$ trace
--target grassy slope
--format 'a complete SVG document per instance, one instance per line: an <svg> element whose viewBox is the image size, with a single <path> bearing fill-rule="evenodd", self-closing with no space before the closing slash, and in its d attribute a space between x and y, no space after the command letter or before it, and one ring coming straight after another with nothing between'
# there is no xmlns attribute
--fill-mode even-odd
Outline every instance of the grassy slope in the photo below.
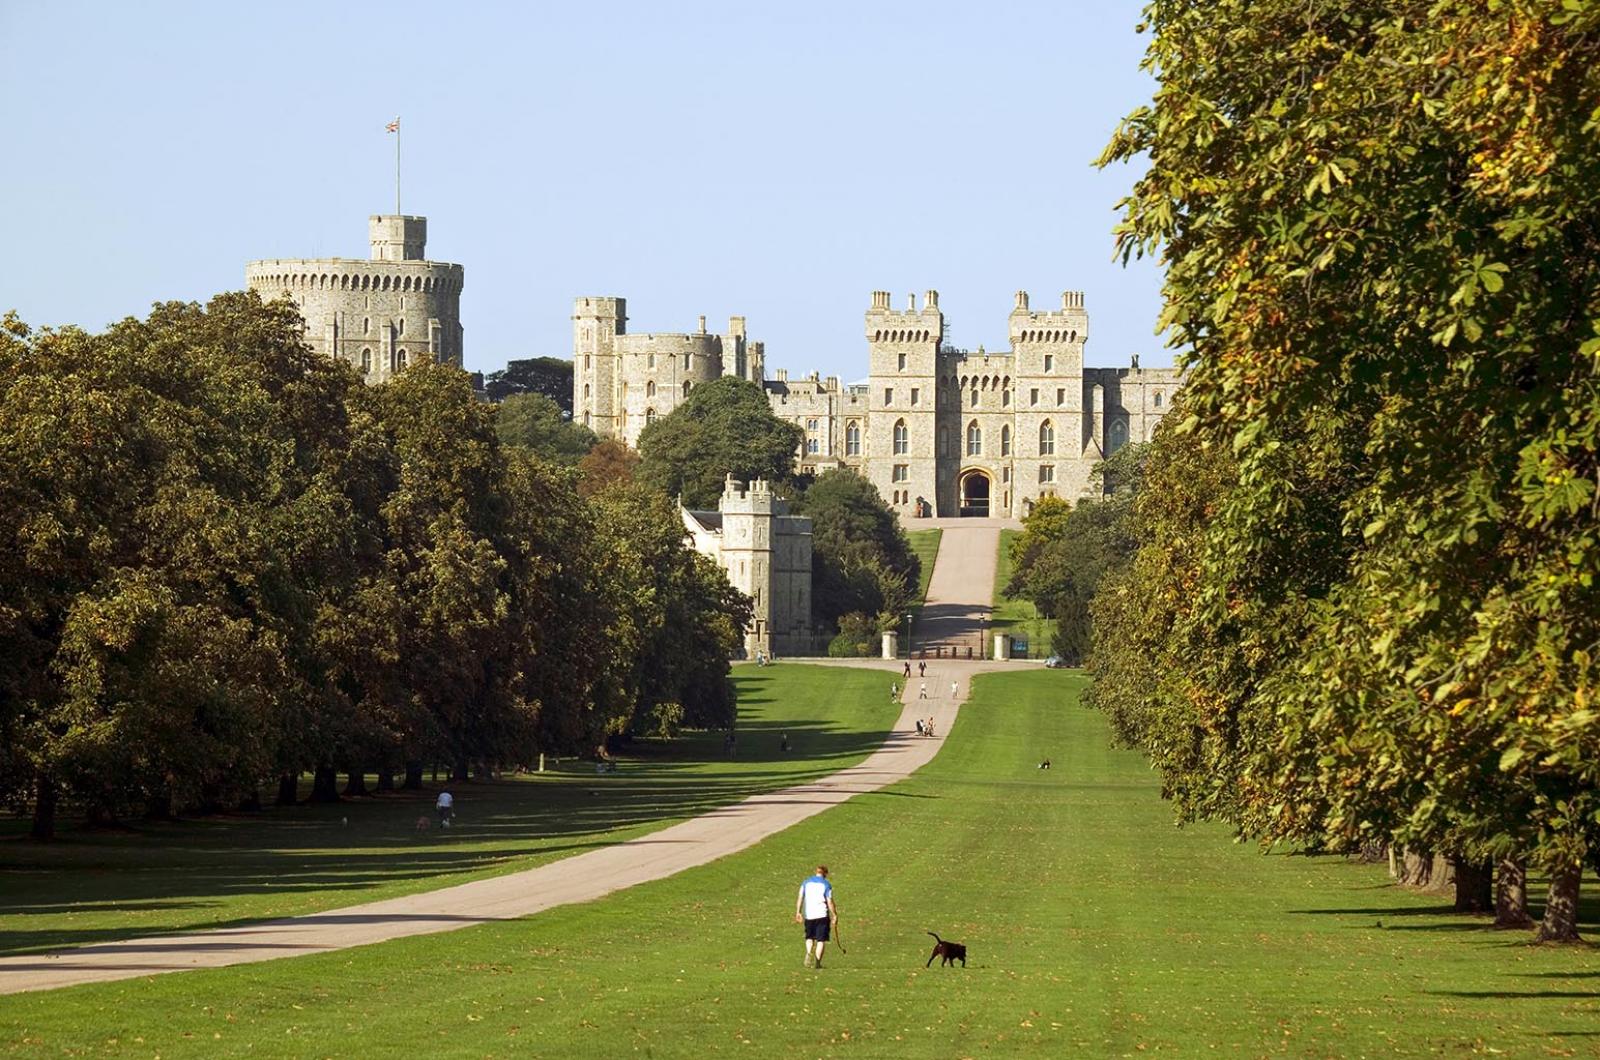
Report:
<svg viewBox="0 0 1600 1060"><path fill-rule="evenodd" d="M426 1049L431 1056L1023 1056L1132 1054L1339 1056L1502 1051L1514 1055L1592 1053L1596 1040L1600 954L1589 948L1538 948L1465 917L1438 914L1439 900L1387 886L1383 870L1326 859L1260 855L1213 827L1175 830L1142 761L1108 748L1102 720L1075 705L1081 676L1038 671L981 678L939 758L909 781L843 805L731 858L602 900L522 920L310 958L0 999L0 1034L40 1057L78 1048L92 1055L396 1055ZM795 885L818 858L833 866L848 955L833 951L821 972L802 970L798 929L789 922ZM927 927L970 945L971 967L926 970ZM1056 764L1048 773L1033 768L1044 753Z"/></svg>
<svg viewBox="0 0 1600 1060"><path fill-rule="evenodd" d="M1021 531L1006 529L1001 532L993 598L994 609L991 624L993 630L1027 638L1029 642L1028 654L1029 658L1043 658L1051 653L1051 643L1056 624L1054 620L1040 617L1032 601L1006 598L1003 591L1012 574L1011 550L1012 542Z"/></svg>
<svg viewBox="0 0 1600 1060"><path fill-rule="evenodd" d="M416 818L430 812L435 793L400 793L328 806L302 806L264 813L92 833L68 830L53 844L40 845L17 837L24 825L11 821L12 838L0 843L0 953L16 953L140 934L300 914L421 891L525 868L648 831L753 794L820 776L855 762L879 744L898 711L884 699L878 673L783 665L770 668L738 667L741 717L738 758L723 757L721 733L695 733L669 743L639 742L614 774L597 777L590 762L569 760L547 774L456 787L458 828L417 833ZM778 755L779 729L788 731L795 751Z"/></svg>
<svg viewBox="0 0 1600 1060"><path fill-rule="evenodd" d="M920 562L919 579L913 606L920 609L925 600L935 561L942 530L934 528L907 532L912 550Z"/></svg>

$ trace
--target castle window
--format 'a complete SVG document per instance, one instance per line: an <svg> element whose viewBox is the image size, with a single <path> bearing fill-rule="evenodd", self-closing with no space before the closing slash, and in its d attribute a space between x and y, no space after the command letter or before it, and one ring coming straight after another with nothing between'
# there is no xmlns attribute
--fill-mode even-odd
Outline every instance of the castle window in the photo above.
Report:
<svg viewBox="0 0 1600 1060"><path fill-rule="evenodd" d="M1163 404L1163 396L1161 392L1157 391L1154 394L1153 405L1157 408L1161 408Z"/></svg>
<svg viewBox="0 0 1600 1060"><path fill-rule="evenodd" d="M807 454L815 455L819 453L819 441L816 437L807 438L806 447Z"/></svg>
<svg viewBox="0 0 1600 1060"><path fill-rule="evenodd" d="M689 380L682 383L682 394L686 400L692 387L692 383Z"/></svg>
<svg viewBox="0 0 1600 1060"><path fill-rule="evenodd" d="M947 427L940 427L938 435L938 451L940 456L949 456L949 436Z"/></svg>
<svg viewBox="0 0 1600 1060"><path fill-rule="evenodd" d="M363 319L363 334L370 334L371 328L370 316Z"/></svg>
<svg viewBox="0 0 1600 1060"><path fill-rule="evenodd" d="M846 434L846 453L850 456L859 456L861 452L861 436L859 424L853 421L847 425Z"/></svg>
<svg viewBox="0 0 1600 1060"><path fill-rule="evenodd" d="M1056 403L1058 407L1065 405L1065 388L1058 388L1056 392Z"/></svg>
<svg viewBox="0 0 1600 1060"><path fill-rule="evenodd" d="M646 398L653 398L656 393L656 384L652 379L646 382Z"/></svg>
<svg viewBox="0 0 1600 1060"><path fill-rule="evenodd" d="M372 366L372 356L370 348L366 348L362 350L361 361L361 369L363 374L370 374Z"/></svg>
<svg viewBox="0 0 1600 1060"><path fill-rule="evenodd" d="M1048 373L1053 372L1054 364L1054 359L1052 354L1045 354L1043 360L1043 372Z"/></svg>
<svg viewBox="0 0 1600 1060"><path fill-rule="evenodd" d="M1001 401L1002 407L1009 407L1011 400L1011 391L1008 389L1003 389L1001 393Z"/></svg>
<svg viewBox="0 0 1600 1060"><path fill-rule="evenodd" d="M893 482L907 482L909 477L909 473L908 465L904 464L897 464L893 466Z"/></svg>
<svg viewBox="0 0 1600 1060"><path fill-rule="evenodd" d="M406 350L402 348L398 352L398 363L401 370L406 369L408 362L408 354Z"/></svg>
<svg viewBox="0 0 1600 1060"><path fill-rule="evenodd" d="M1035 406L1038 404L1039 396L1039 392L1037 388L1030 388L1030 406Z"/></svg>
<svg viewBox="0 0 1600 1060"><path fill-rule="evenodd" d="M1110 431L1110 445L1107 453L1113 453L1126 444L1127 440L1127 424L1121 420L1111 422Z"/></svg>
<svg viewBox="0 0 1600 1060"><path fill-rule="evenodd" d="M683 369L688 371L691 367L691 354L686 352L683 356Z"/></svg>
<svg viewBox="0 0 1600 1060"><path fill-rule="evenodd" d="M966 451L968 456L977 456L982 454L982 431L977 421L973 421L967 426L966 439Z"/></svg>
<svg viewBox="0 0 1600 1060"><path fill-rule="evenodd" d="M975 408L978 406L980 393L977 388L972 388L970 395L970 405Z"/></svg>
<svg viewBox="0 0 1600 1060"><path fill-rule="evenodd" d="M816 431L818 426L818 421L814 418L807 418L806 423L806 429L812 432Z"/></svg>
<svg viewBox="0 0 1600 1060"><path fill-rule="evenodd" d="M647 355L647 368L652 369L655 367L655 356L654 352L649 352Z"/></svg>
<svg viewBox="0 0 1600 1060"><path fill-rule="evenodd" d="M652 408L647 408L645 414L645 421L647 426L653 423L655 418L655 410Z"/></svg>
<svg viewBox="0 0 1600 1060"><path fill-rule="evenodd" d="M1009 483L1011 480L1011 469L1009 466L1002 468L1002 483Z"/></svg>
<svg viewBox="0 0 1600 1060"><path fill-rule="evenodd" d="M1012 448L1011 428L1008 424L1002 427L1001 440L1001 456L1010 456Z"/></svg>
<svg viewBox="0 0 1600 1060"><path fill-rule="evenodd" d="M585 427L592 427L592 414L586 411L583 418Z"/></svg>
<svg viewBox="0 0 1600 1060"><path fill-rule="evenodd" d="M905 455L909 452L908 431L906 423L903 419L896 422L893 429L893 455Z"/></svg>
<svg viewBox="0 0 1600 1060"><path fill-rule="evenodd" d="M403 317L399 323L398 330L399 334L404 335L405 331L405 321Z"/></svg>
<svg viewBox="0 0 1600 1060"><path fill-rule="evenodd" d="M591 387L589 384L585 384L583 388L583 397L585 402L591 401Z"/></svg>
<svg viewBox="0 0 1600 1060"><path fill-rule="evenodd" d="M894 389L892 387L884 389L884 403L885 407L892 405L893 401Z"/></svg>
<svg viewBox="0 0 1600 1060"><path fill-rule="evenodd" d="M1055 480L1055 466L1052 464L1042 464L1039 468L1039 483L1053 483Z"/></svg>
<svg viewBox="0 0 1600 1060"><path fill-rule="evenodd" d="M1051 421L1045 420L1039 428L1039 455L1054 455L1054 430Z"/></svg>
<svg viewBox="0 0 1600 1060"><path fill-rule="evenodd" d="M919 388L914 387L910 389L910 404L915 407L919 402L920 392Z"/></svg>
<svg viewBox="0 0 1600 1060"><path fill-rule="evenodd" d="M901 352L898 356L898 370L904 372L907 367L907 355Z"/></svg>
<svg viewBox="0 0 1600 1060"><path fill-rule="evenodd" d="M584 368L586 371L591 369L592 367L591 355L585 353L584 360Z"/></svg>

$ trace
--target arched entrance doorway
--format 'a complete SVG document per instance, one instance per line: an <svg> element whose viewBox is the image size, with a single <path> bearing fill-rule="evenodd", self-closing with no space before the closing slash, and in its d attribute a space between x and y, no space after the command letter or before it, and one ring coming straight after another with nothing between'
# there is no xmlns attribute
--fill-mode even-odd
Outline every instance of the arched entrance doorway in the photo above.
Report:
<svg viewBox="0 0 1600 1060"><path fill-rule="evenodd" d="M990 515L990 495L991 483L988 473L974 469L963 473L960 482L960 516L965 517L986 517Z"/></svg>

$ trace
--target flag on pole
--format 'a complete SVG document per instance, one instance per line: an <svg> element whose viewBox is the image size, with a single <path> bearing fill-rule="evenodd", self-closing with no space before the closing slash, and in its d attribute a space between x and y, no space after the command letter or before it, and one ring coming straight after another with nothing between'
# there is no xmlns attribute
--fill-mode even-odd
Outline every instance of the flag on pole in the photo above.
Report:
<svg viewBox="0 0 1600 1060"><path fill-rule="evenodd" d="M399 132L400 120L398 117L386 125L386 132L395 133Z"/></svg>

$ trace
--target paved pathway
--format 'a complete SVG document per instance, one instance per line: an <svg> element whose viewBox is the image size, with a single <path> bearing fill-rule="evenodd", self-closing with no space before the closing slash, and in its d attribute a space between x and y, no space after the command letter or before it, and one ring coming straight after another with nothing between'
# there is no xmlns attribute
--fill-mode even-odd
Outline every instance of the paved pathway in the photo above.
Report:
<svg viewBox="0 0 1600 1060"><path fill-rule="evenodd" d="M761 795L635 839L520 872L399 898L232 928L103 943L44 954L0 958L0 994L246 963L314 953L461 928L474 923L513 919L564 904L592 900L615 891L671 875L739 851L851 797L898 781L932 759L950 730L973 673L1025 664L928 660L926 701L916 697L917 679L905 683L899 662L852 660L843 664L883 669L886 682L903 681L905 708L883 746L861 763L817 781ZM981 528L945 530L929 593L929 605L947 609L937 620L956 630L959 620L987 612L998 530ZM937 738L916 737L915 720L933 717Z"/></svg>

